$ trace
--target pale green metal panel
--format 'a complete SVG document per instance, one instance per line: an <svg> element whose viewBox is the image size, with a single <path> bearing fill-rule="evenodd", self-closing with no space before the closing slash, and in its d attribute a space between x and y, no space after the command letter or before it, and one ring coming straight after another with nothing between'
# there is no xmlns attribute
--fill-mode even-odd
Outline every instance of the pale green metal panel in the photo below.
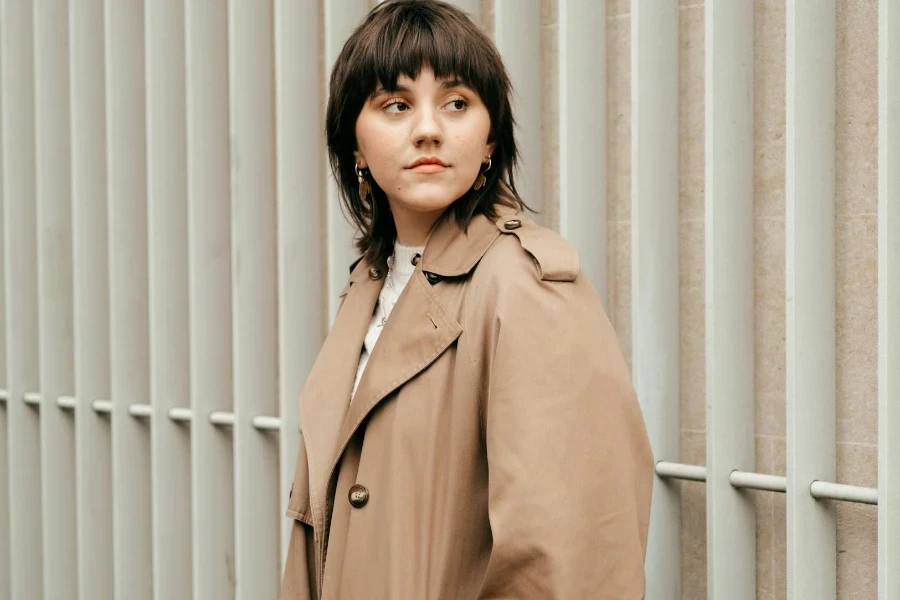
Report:
<svg viewBox="0 0 900 600"><path fill-rule="evenodd" d="M124 589L136 600L152 598L152 528L149 423L128 413L131 404L148 404L150 400L147 220L147 179L144 36L144 7L141 1L105 0L105 48L106 78L110 313L111 401L114 561L114 588L119 595Z"/></svg>
<svg viewBox="0 0 900 600"><path fill-rule="evenodd" d="M168 418L169 409L189 406L190 376L189 372L187 195L185 85L185 36L183 0L154 0L145 4L145 44L147 109L147 200L148 228L151 416L151 471L154 598L163 599L190 598L192 589L191 562L191 493L190 428Z"/></svg>
<svg viewBox="0 0 900 600"><path fill-rule="evenodd" d="M214 600L234 598L234 482L232 437L214 426L206 417L213 411L231 412L233 408L233 380L232 339L230 167L228 82L228 11L225 2L186 2L185 7L186 62L187 188L189 260L191 406L194 418L190 426L191 448L191 486L193 599Z"/></svg>
<svg viewBox="0 0 900 600"><path fill-rule="evenodd" d="M7 406L8 474L11 484L9 498L10 585L12 598L42 598L42 545L40 473L39 408L23 403L23 393L37 391L39 383L37 246L36 231L33 30L33 2L20 0L3 0L0 4L0 38L3 42L0 89L2 110L3 152L4 245L6 304L6 347L16 349L7 355Z"/></svg>
<svg viewBox="0 0 900 600"><path fill-rule="evenodd" d="M634 383L641 405L656 460L675 460L679 455L679 354L678 298L679 294L678 257L678 3L674 1L639 0L632 4L631 25L632 173L632 367ZM654 484L647 558L647 597L662 600L681 598L680 540L680 497L678 488L657 478Z"/></svg>
<svg viewBox="0 0 900 600"><path fill-rule="evenodd" d="M10 548L9 509L10 485L8 465L9 461L9 450L7 404L7 350L6 319L5 250L2 240L5 236L4 217L3 155L4 151L2 122L3 106L2 68L5 51L3 43L3 27L0 25L0 389L3 396L0 400L0 600L10 600Z"/></svg>
<svg viewBox="0 0 900 600"><path fill-rule="evenodd" d="M76 537L76 511L72 499L76 493L74 454L74 425L71 414L57 406L57 397L72 394L74 389L73 363L71 186L70 167L70 119L68 67L68 8L65 0L38 0L34 7L36 173L38 268L40 407L41 471L44 593L47 598L72 599L77 598Z"/></svg>
<svg viewBox="0 0 900 600"><path fill-rule="evenodd" d="M879 600L900 600L900 184L900 78L900 8L894 1L880 0L878 9L879 29L879 224L879 310L878 323L879 327L878 492L878 578Z"/></svg>
<svg viewBox="0 0 900 600"><path fill-rule="evenodd" d="M111 460L111 435L108 417L95 412L92 407L93 400L110 398L110 306L108 261L106 128L104 54L104 0L70 0L69 20L71 129L73 291L75 396L75 453L77 530L78 598L113 599L113 526Z"/></svg>
<svg viewBox="0 0 900 600"><path fill-rule="evenodd" d="M786 230L786 262L787 476L787 591L789 599L834 598L836 591L836 559L834 506L811 497L810 486L814 480L835 481L835 393L834 128L836 6L834 0L788 0L787 7Z"/></svg>
<svg viewBox="0 0 900 600"><path fill-rule="evenodd" d="M281 420L279 464L280 468L279 515L281 519L281 557L284 564L293 520L283 516L294 475L300 441L299 397L303 385L322 344L327 324L327 303L320 286L309 284L324 281L325 271L322 254L325 238L322 228L326 213L320 199L323 195L325 172L324 145L320 120L309 117L320 113L321 97L309 90L319 90L324 76L319 54L323 38L319 25L321 16L320 7L314 8L292 0L277 0L275 5L277 146L277 170L279 397L279 413Z"/></svg>
<svg viewBox="0 0 900 600"><path fill-rule="evenodd" d="M229 4L229 84L231 151L233 346L234 366L234 408L236 597L240 599L273 598L278 596L280 569L280 515L272 511L280 505L277 444L251 425L254 416L277 414L277 280L274 80L274 33L272 0L254 3L232 0Z"/></svg>
<svg viewBox="0 0 900 600"><path fill-rule="evenodd" d="M606 95L606 0L558 0L559 152L559 232L578 250L581 270L600 292L604 305L609 309L607 287L607 174Z"/></svg>
<svg viewBox="0 0 900 600"><path fill-rule="evenodd" d="M753 115L753 4L748 2L709 3L705 9L705 249L707 483L707 592L709 598L756 599L756 515L754 494L732 488L729 477L732 470L755 471L754 408L754 205L753 182L754 154Z"/></svg>
<svg viewBox="0 0 900 600"><path fill-rule="evenodd" d="M538 211L544 206L542 181L543 157L541 132L542 116L541 41L540 0L494 0L494 41L502 57L511 80L514 91L512 104L517 126L516 131L516 141L520 154L520 168L517 174L516 186L521 196L530 207ZM544 215L537 214L534 219L541 221Z"/></svg>
<svg viewBox="0 0 900 600"><path fill-rule="evenodd" d="M327 294L329 313L329 323L334 319L339 301L339 293L346 283L349 273L349 267L358 255L352 244L356 231L350 224L342 212L336 184L331 174L330 168L326 166L325 197L326 205L328 285ZM323 103L327 100L328 83L333 65L351 32L361 23L368 10L367 0L328 0L323 2L324 41L325 97ZM324 108L320 114L324 114Z"/></svg>

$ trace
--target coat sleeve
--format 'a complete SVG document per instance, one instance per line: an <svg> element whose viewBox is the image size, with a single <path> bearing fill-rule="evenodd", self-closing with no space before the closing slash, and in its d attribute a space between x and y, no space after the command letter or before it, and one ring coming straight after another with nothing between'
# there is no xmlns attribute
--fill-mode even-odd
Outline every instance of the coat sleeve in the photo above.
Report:
<svg viewBox="0 0 900 600"><path fill-rule="evenodd" d="M489 515L493 546L479 599L604 600L641 599L645 595L644 566L654 465L641 412L614 332L603 311L597 292L582 275L573 282L548 282L524 275L499 292L491 337L493 348L483 414L489 478Z"/></svg>

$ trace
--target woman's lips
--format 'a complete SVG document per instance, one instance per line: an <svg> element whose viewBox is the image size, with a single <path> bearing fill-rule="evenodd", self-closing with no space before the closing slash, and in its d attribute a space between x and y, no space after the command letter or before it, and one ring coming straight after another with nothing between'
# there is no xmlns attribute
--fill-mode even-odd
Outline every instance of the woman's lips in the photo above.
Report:
<svg viewBox="0 0 900 600"><path fill-rule="evenodd" d="M435 163L424 163L416 166L412 168L412 170L419 173L430 174L437 173L442 171L447 168L441 164Z"/></svg>

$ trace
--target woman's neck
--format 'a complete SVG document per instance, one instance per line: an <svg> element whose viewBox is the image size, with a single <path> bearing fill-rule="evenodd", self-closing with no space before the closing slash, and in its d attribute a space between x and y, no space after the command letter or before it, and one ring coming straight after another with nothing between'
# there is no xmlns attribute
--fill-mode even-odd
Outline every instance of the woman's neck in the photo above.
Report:
<svg viewBox="0 0 900 600"><path fill-rule="evenodd" d="M424 247L434 226L446 210L446 209L440 211L424 213L420 212L397 210L392 211L397 234L397 239L400 244L410 247Z"/></svg>

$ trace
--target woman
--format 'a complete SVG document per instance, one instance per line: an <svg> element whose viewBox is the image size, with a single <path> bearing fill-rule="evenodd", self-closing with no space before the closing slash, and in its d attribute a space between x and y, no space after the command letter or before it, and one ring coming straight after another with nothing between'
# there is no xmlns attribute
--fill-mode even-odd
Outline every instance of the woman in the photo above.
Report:
<svg viewBox="0 0 900 600"><path fill-rule="evenodd" d="M303 435L287 512L294 522L282 588L282 599L345 598L404 600L499 598L573 600L642 598L652 472L651 452L627 368L596 290L579 271L576 251L556 234L527 218L513 182L516 157L509 82L499 55L487 37L459 9L435 0L398 0L379 4L347 41L332 71L326 122L328 151L345 207L361 233L357 245L362 256L352 267L336 319L300 397Z"/></svg>

